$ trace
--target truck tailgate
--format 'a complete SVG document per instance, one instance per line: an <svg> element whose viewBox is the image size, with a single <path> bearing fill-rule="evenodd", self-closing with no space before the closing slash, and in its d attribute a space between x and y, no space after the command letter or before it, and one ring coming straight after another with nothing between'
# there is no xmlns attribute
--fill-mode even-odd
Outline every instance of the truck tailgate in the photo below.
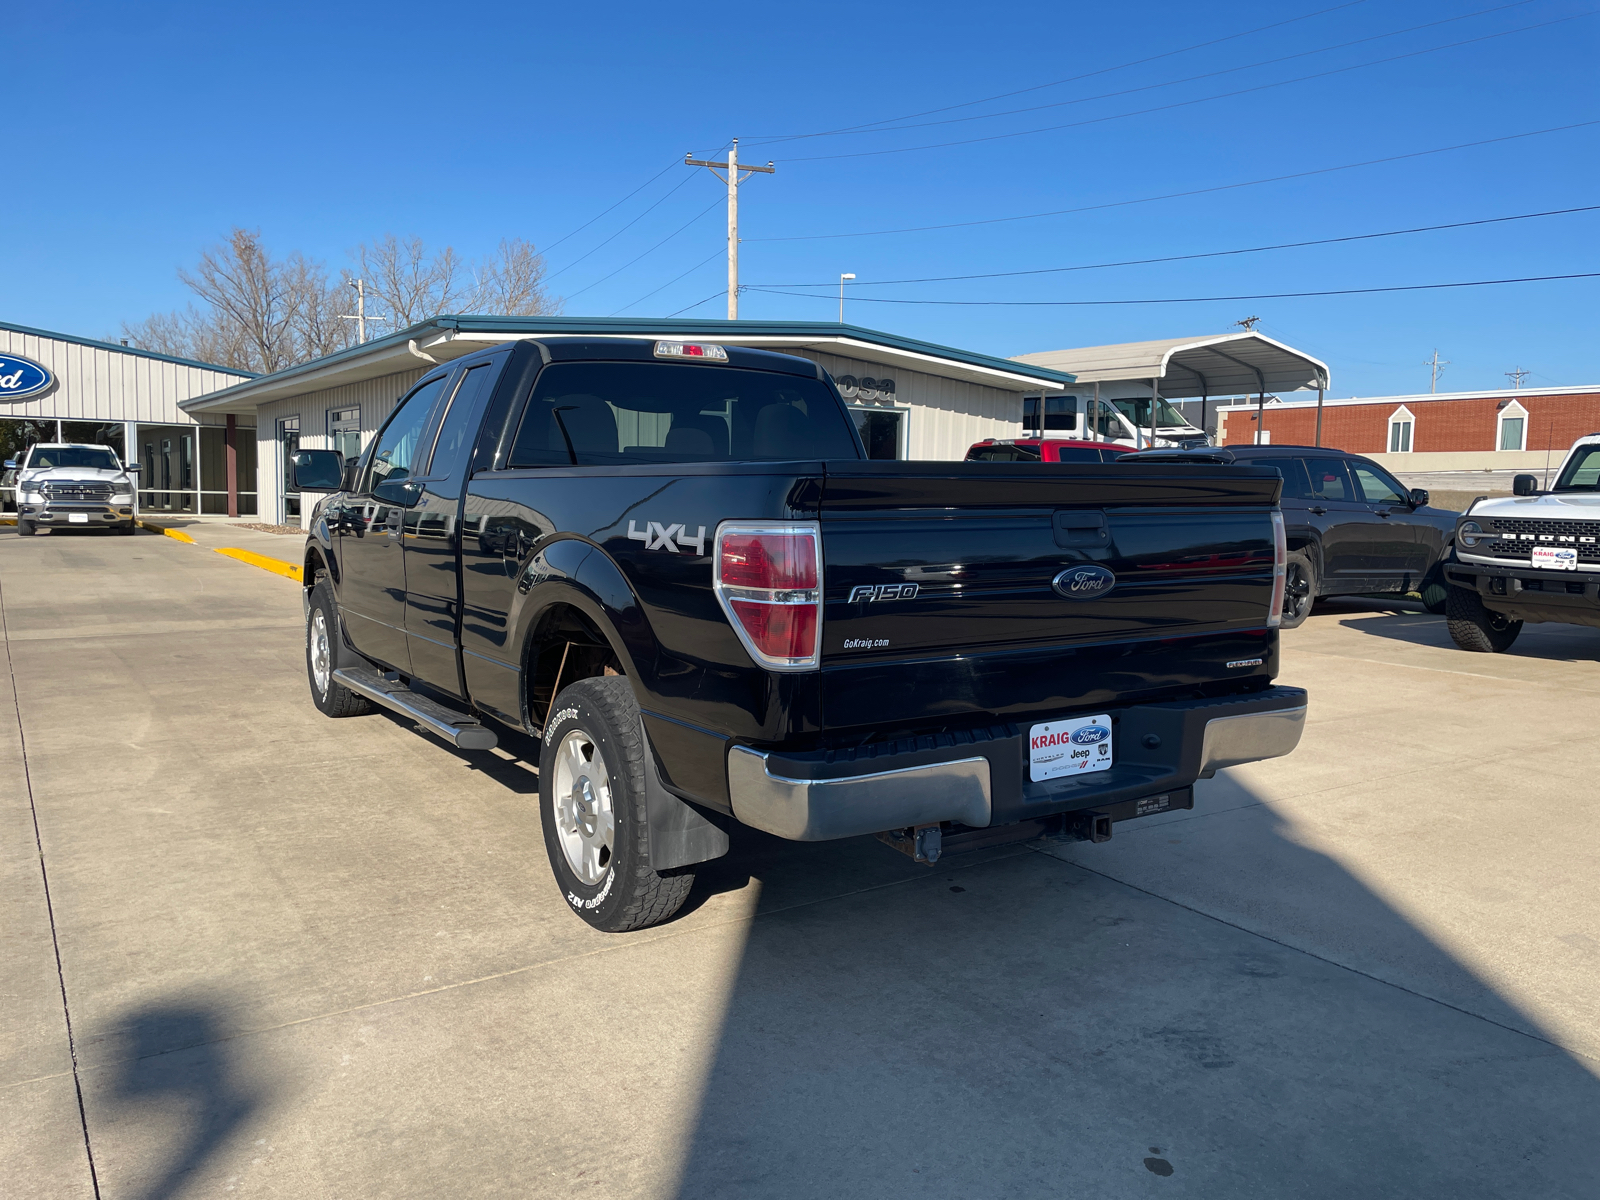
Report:
<svg viewBox="0 0 1600 1200"><path fill-rule="evenodd" d="M1098 694L1128 696L1270 674L1274 664L1262 660L1273 575L1272 513L1282 483L1276 470L1233 466L864 463L830 467L820 503L825 571L823 655L825 725L832 729L865 725L879 728L934 719L941 710L1018 717L1096 703Z"/></svg>

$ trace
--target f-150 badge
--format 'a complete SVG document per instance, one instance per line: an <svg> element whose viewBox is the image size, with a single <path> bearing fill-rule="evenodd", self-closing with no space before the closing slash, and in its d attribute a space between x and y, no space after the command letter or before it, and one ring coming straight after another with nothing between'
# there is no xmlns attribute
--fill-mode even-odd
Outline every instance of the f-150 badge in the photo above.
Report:
<svg viewBox="0 0 1600 1200"><path fill-rule="evenodd" d="M668 525L648 520L646 530L638 530L636 521L630 520L627 538L643 542L646 550L662 549L675 554L679 552L679 548L692 549L696 555L704 556L705 552L706 529L704 525L699 526L697 535L693 537L686 536L686 526L681 523Z"/></svg>

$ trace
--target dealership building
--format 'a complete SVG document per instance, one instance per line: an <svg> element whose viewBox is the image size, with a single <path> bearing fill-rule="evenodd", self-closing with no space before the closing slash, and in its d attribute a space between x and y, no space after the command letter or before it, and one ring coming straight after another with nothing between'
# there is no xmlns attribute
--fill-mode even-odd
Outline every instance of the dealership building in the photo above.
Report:
<svg viewBox="0 0 1600 1200"><path fill-rule="evenodd" d="M23 436L8 438L7 444L61 440L111 445L125 461L140 462L140 506L143 511L248 515L256 513L256 435L250 414L192 414L181 407L184 402L234 386L253 377L249 373L112 343L0 322L0 422L28 422Z"/></svg>
<svg viewBox="0 0 1600 1200"><path fill-rule="evenodd" d="M1320 410L1314 402L1283 400L1268 403L1261 411L1259 436L1256 406L1230 405L1219 410L1218 443L1225 445L1266 441L1274 444L1323 445L1369 456L1396 473L1502 470L1539 471L1553 459L1556 464L1577 438L1600 431L1600 387L1593 386L1477 391L1325 400Z"/></svg>
<svg viewBox="0 0 1600 1200"><path fill-rule="evenodd" d="M782 352L813 360L834 376L871 458L960 460L972 444L983 439L1017 437L1023 428L1024 398L1057 395L1073 384L1073 375L1056 369L979 354L843 324L806 322L537 317L450 316L438 318L305 364L184 400L181 409L198 422L212 423L232 419L255 427L262 517L282 523L298 523L304 511L286 469L296 448L332 448L351 456L358 455L411 384L439 364L508 341L564 336L688 339Z"/></svg>

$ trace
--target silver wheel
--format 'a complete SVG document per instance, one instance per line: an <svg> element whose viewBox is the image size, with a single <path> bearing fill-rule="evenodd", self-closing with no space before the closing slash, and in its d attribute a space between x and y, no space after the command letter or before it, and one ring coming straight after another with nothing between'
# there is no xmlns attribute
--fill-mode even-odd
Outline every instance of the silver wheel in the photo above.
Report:
<svg viewBox="0 0 1600 1200"><path fill-rule="evenodd" d="M331 681L331 655L327 621L323 609L319 606L312 610L310 633L310 664L313 683L319 694L326 695Z"/></svg>
<svg viewBox="0 0 1600 1200"><path fill-rule="evenodd" d="M609 775L594 739L582 730L573 730L564 737L556 750L552 791L558 837L568 865L580 881L591 886L598 884L611 866L615 835L615 816Z"/></svg>

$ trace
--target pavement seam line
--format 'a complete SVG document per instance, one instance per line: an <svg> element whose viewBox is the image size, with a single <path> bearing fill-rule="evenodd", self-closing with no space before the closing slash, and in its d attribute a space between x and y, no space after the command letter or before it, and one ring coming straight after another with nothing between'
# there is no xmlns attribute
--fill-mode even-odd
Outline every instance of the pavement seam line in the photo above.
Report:
<svg viewBox="0 0 1600 1200"><path fill-rule="evenodd" d="M604 954L645 946L777 915L927 879L930 875L913 875L849 891L799 902L779 908L684 929L668 929L659 935L563 956L437 987L385 998L267 1026L243 1029L225 1036L179 1046L131 1059L118 1059L84 1069L94 1071L248 1037L269 1033L491 982ZM950 864L949 869L960 870L1020 856L1030 848L1024 846L1010 852L964 864ZM0 1086L0 1091L59 1076L51 1075Z"/></svg>
<svg viewBox="0 0 1600 1200"><path fill-rule="evenodd" d="M88 1125L56 923L29 764L25 732L20 709L20 699L11 652L4 599L3 583L0 583L0 639L5 645L7 673L13 695L13 707L17 727L23 779L27 793L36 842L41 879L57 972L80 1124L93 1195L99 1200L100 1190Z"/></svg>
<svg viewBox="0 0 1600 1200"><path fill-rule="evenodd" d="M1511 677L1507 677L1414 664L1299 649L1296 653L1325 658L1333 658L1389 667L1396 667L1482 679L1500 683L1510 683L1541 687L1548 687L1548 681L1540 680L1528 680ZM1574 689L1589 694L1596 694L1594 689Z"/></svg>
<svg viewBox="0 0 1600 1200"><path fill-rule="evenodd" d="M1107 873L1055 855L1047 848L1039 847L1033 850L1065 865L1074 867L1220 924L1384 986L1531 1040L1578 1059L1594 1061L1593 1056L1563 1045L1539 1034L1516 1028L1444 1000L1284 941L1170 897L1165 896Z"/></svg>

